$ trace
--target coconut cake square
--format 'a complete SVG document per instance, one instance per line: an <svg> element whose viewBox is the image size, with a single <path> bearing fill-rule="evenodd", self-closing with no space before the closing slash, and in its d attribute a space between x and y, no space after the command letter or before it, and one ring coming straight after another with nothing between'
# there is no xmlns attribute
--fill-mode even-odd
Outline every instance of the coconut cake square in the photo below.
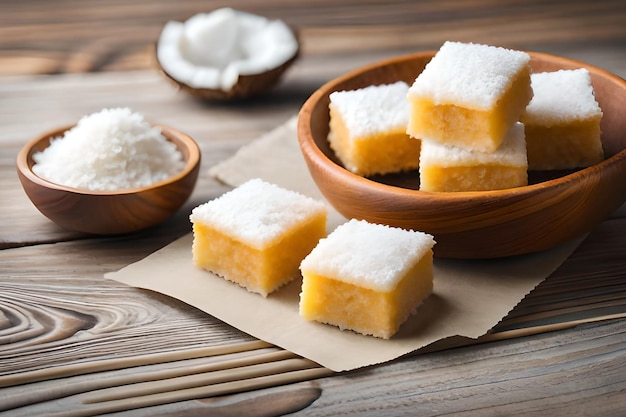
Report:
<svg viewBox="0 0 626 417"><path fill-rule="evenodd" d="M523 124L518 122L509 131L502 144L493 152L488 152L451 146L432 141L422 141L422 149L420 159L420 190L434 192L484 191L510 188L527 185L528 181L527 168L528 168L525 137Z"/></svg>
<svg viewBox="0 0 626 417"><path fill-rule="evenodd" d="M322 239L300 265L303 281L299 309L300 315L307 320L321 322L360 333L386 339L391 338L408 318L430 294L433 288L433 274L432 270L434 238L425 233L352 219L336 228L327 238Z"/></svg>
<svg viewBox="0 0 626 417"><path fill-rule="evenodd" d="M517 121L532 97L532 90L530 84L530 56L524 52L486 45L446 41L440 49L417 77L408 92L408 100L410 104L410 113L407 131L410 136L421 139L427 139L445 144L491 152L497 149L510 129Z"/></svg>
<svg viewBox="0 0 626 417"><path fill-rule="evenodd" d="M266 296L299 276L299 266L301 261L326 234L326 220L327 210L324 203L259 179L252 179L217 198L194 208L190 216L194 236L192 248L193 262L197 267L208 270L253 292Z"/></svg>
<svg viewBox="0 0 626 417"><path fill-rule="evenodd" d="M561 70L553 72L532 73L531 84L535 94L520 119L525 124L529 170L539 170L571 169L590 166L603 160L604 154L601 139L601 121L603 113L595 97L590 75L587 69Z"/></svg>
<svg viewBox="0 0 626 417"><path fill-rule="evenodd" d="M337 91L330 94L329 144L346 169L361 176L369 176L418 169L420 144L418 140L409 137L406 132L408 121L408 103L406 99L409 85L402 81L390 84L374 85L355 90Z"/></svg>

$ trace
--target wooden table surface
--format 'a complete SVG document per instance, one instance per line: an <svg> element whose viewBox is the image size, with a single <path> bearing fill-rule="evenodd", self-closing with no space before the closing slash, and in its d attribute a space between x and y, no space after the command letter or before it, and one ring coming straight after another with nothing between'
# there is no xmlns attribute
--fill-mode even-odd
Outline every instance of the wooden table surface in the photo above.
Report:
<svg viewBox="0 0 626 417"><path fill-rule="evenodd" d="M370 415L469 416L523 415L528 416L625 415L626 403L626 215L618 213L594 230L573 255L504 319L482 343L413 355L385 364L336 375L242 333L179 301L107 280L102 275L139 260L190 231L187 215L192 207L219 195L229 188L208 176L208 169L244 145L295 115L303 102L320 84L353 68L399 54L438 48L445 40L469 41L551 53L585 61L626 78L626 4L622 1L455 0L433 1L328 1L242 0L236 1L0 0L0 303L0 415L86 415L108 412L126 416L161 415ZM40 214L23 193L15 172L15 156L27 141L43 131L76 121L81 116L112 106L125 106L185 131L199 142L203 153L201 177L189 202L170 220L155 229L129 236L95 237L61 230ZM237 104L208 104L191 98L176 89L153 69L152 47L165 21L182 19L224 5L284 20L300 30L303 54L278 87L263 99ZM281 385L260 377L235 388L202 367L196 374L206 379L181 385L193 370L210 364L223 347L235 361L247 355L277 355L297 368L289 382ZM129 383L168 378L182 369L160 394L97 402L100 395L131 390ZM530 327L534 335L512 338Z"/></svg>

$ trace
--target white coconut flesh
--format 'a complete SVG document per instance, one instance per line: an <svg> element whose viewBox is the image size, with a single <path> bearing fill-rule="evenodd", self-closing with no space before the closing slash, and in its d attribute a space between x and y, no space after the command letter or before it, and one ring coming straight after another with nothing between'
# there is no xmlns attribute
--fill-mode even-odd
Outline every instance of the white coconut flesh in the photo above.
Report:
<svg viewBox="0 0 626 417"><path fill-rule="evenodd" d="M264 17L228 8L222 8L209 13L203 13L195 15L184 22L168 21L163 29L157 43L157 58L163 70L176 80L194 88L206 88L230 91L237 82L240 75L252 75L264 73L285 63L295 55L298 49L298 42L293 33L285 23L279 20L271 20Z"/></svg>

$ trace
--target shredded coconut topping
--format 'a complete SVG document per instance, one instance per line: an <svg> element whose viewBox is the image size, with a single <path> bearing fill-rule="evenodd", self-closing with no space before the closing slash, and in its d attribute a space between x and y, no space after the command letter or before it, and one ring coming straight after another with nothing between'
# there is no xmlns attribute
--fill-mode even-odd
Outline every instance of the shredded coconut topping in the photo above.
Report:
<svg viewBox="0 0 626 417"><path fill-rule="evenodd" d="M140 113L134 113L128 108L103 109L105 110L81 118L73 128L65 132L63 136L51 140L51 144L44 151L33 154L34 165L33 172L41 177L58 184L93 191L118 191L148 186L171 177L181 171L185 165L181 152L162 135L160 128L149 124Z"/></svg>
<svg viewBox="0 0 626 417"><path fill-rule="evenodd" d="M352 219L336 228L327 238L322 239L309 255L301 263L301 270L329 277L372 290L386 292L393 290L406 273L434 246L435 242L432 236L426 233L371 223L361 220Z"/></svg>
<svg viewBox="0 0 626 417"><path fill-rule="evenodd" d="M208 225L231 237L258 249L263 249L273 244L287 231L318 214L327 210L324 203L290 190L285 189L257 178L249 181L215 199L194 208L190 216L191 222Z"/></svg>
<svg viewBox="0 0 626 417"><path fill-rule="evenodd" d="M429 140L423 140L420 155L420 164L434 164L446 167L463 166L478 164L484 165L489 164L515 166L523 167L527 165L527 158L524 125L518 122L510 129L502 143L494 152L488 152L467 148L456 147Z"/></svg>
<svg viewBox="0 0 626 417"><path fill-rule="evenodd" d="M337 91L330 94L330 102L342 117L348 129L355 138L364 137L393 130L405 130L409 119L409 104L406 98L408 90L408 84L400 81L392 84L374 85L359 89L347 91Z"/></svg>
<svg viewBox="0 0 626 417"><path fill-rule="evenodd" d="M581 120L603 116L602 112L595 98L590 75L587 69L582 68L574 70L560 70L552 72L535 73L531 75L531 85L535 93L521 120L549 126L563 123L573 120Z"/></svg>
<svg viewBox="0 0 626 417"><path fill-rule="evenodd" d="M491 108L504 93L514 78L524 67L529 65L530 57L525 52L512 50L494 46L446 41L417 78L410 89L410 94L416 94L429 97L437 104L453 104L462 105L469 108L484 109Z"/></svg>

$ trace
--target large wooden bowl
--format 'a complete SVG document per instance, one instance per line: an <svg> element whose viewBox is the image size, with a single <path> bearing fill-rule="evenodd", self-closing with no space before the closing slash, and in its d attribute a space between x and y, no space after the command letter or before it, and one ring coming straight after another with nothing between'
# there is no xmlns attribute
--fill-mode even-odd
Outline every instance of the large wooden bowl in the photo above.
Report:
<svg viewBox="0 0 626 417"><path fill-rule="evenodd" d="M329 93L339 90L347 90L402 80L411 85L435 52L426 52L394 58L358 69L325 84L308 99L299 112L298 135L302 152L314 180L325 197L343 216L428 232L436 238L435 255L440 257L459 258L495 258L541 251L583 235L608 216L626 200L626 81L600 68L565 58L530 52L532 69L536 72L586 67L590 72L597 99L604 113L601 127L605 158L602 163L574 172L529 172L529 186L496 191L475 192L437 193L419 191L419 177L416 171L405 174L363 178L345 170L330 148L327 139L329 120Z"/></svg>
<svg viewBox="0 0 626 417"><path fill-rule="evenodd" d="M52 138L61 136L70 126L42 134L27 144L19 153L17 159L17 172L22 185L27 195L40 212L54 222L66 229L95 234L110 235L134 232L159 224L176 212L189 197L195 185L198 175L201 156L199 147L191 137L170 127L160 126L166 139L174 143L181 152L185 161L185 167L180 173L168 179L146 187L114 192L96 192L68 187L50 182L36 175L32 170L33 163L32 154L43 150L49 145Z"/></svg>

